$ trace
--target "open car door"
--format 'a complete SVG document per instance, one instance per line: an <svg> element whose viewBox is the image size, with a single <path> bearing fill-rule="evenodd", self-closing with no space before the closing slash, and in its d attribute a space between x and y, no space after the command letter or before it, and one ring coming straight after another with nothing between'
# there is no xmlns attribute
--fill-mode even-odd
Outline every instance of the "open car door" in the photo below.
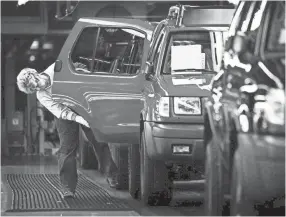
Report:
<svg viewBox="0 0 286 217"><path fill-rule="evenodd" d="M75 25L68 37L58 57L55 68L54 80L52 92L55 100L69 104L69 107L83 117L90 125L97 141L101 142L130 143L138 143L139 139L139 122L140 112L143 108L142 91L144 86L145 78L142 72L142 68L141 63L146 62L148 47L149 49L153 26L146 22L133 19L117 19L117 20L105 18L81 18Z"/></svg>

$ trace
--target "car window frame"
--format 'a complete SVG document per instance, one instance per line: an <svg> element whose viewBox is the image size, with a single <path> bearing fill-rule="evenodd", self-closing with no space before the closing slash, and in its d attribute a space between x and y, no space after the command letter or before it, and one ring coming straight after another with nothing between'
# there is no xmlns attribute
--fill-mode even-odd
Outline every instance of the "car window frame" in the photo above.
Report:
<svg viewBox="0 0 286 217"><path fill-rule="evenodd" d="M241 19L241 15L244 8L245 8L245 4L248 2L245 1L241 1L238 5L235 11L234 16L231 22L231 24L229 30L229 34L228 38L233 37L231 36L235 36L237 29L239 25Z"/></svg>
<svg viewBox="0 0 286 217"><path fill-rule="evenodd" d="M241 30L238 30L236 34L240 34L246 36L244 37L248 37L250 33L252 24L255 14L257 11L255 12L257 5L261 6L262 2L263 1L253 1L251 3L249 11L248 11L246 16L248 20L247 21L247 26L245 23L245 26L241 26ZM263 28L263 24L264 18L262 15L261 22L261 26L258 27L257 30L258 28L257 34L255 38L254 49L252 50L249 49L248 52L255 56L258 56L257 49L259 49L259 47L261 40L261 29ZM267 8L267 2L263 13L264 14Z"/></svg>
<svg viewBox="0 0 286 217"><path fill-rule="evenodd" d="M252 20L252 16L254 12L255 7L257 3L257 1L253 1L248 3L250 4L248 11L246 13L245 20L240 20L240 24L239 28L241 29L237 29L237 32L244 33L244 34L248 32L250 27L250 23Z"/></svg>
<svg viewBox="0 0 286 217"><path fill-rule="evenodd" d="M162 28L159 33L157 37L156 38L155 40L154 38L154 42L152 50L150 50L150 53L149 53L147 61L154 63L154 57L156 52L159 47L160 44L158 43L161 42L163 38L163 34L165 33L165 28Z"/></svg>
<svg viewBox="0 0 286 217"><path fill-rule="evenodd" d="M249 30L247 31L254 31L252 30L251 30L253 23L254 18L255 20L255 14L260 10L261 10L262 3L263 5L265 1L265 7L263 12L262 13L260 22L263 26L263 15L265 12L267 8L267 6L269 2L266 0L261 0L263 1L258 1L254 2L257 4L261 4L259 6L259 10L255 12L253 11L252 17L249 24ZM256 4L254 7L255 10L256 6ZM257 27L257 28L261 28L259 27L261 26Z"/></svg>
<svg viewBox="0 0 286 217"><path fill-rule="evenodd" d="M155 29L152 36L152 39L151 39L149 51L147 57L147 61L149 61L150 62L153 57L152 56L154 52L154 50L156 46L159 39L159 37L160 36L162 32L166 27L165 23L160 24L162 25L159 24ZM157 33L158 31L158 34L155 34ZM156 37L157 35L158 35L158 37Z"/></svg>
<svg viewBox="0 0 286 217"><path fill-rule="evenodd" d="M68 67L73 75L80 76L102 76L107 77L105 76L112 77L127 77L129 78L138 76L141 72L142 66L142 59L141 61L140 68L136 74L129 75L127 74L113 74L108 72L106 73L89 73L91 74L83 73L78 73L74 68L71 58L72 53L83 31L87 28L114 28L129 29L134 30L143 34L144 34L145 38L144 37L143 51L146 41L147 40L148 40L146 32L140 29L138 29L135 27L130 26L126 25L127 26L119 25L121 26L115 25L108 25L104 26L100 25L95 25L89 24L91 25L85 25L79 32L76 38L73 42L73 44L69 52L68 57ZM97 38L96 36L94 40L98 39ZM94 58L93 61L94 63Z"/></svg>
<svg viewBox="0 0 286 217"><path fill-rule="evenodd" d="M237 24L235 28L231 25L230 28L230 33L227 41L231 40L229 41L230 45L228 50L226 50L226 52L230 52L231 50L234 54L233 48L234 44L234 42L233 38L238 34L244 35L244 37L247 33L247 31L250 27L249 25L252 18L252 15L255 7L256 1L252 2L253 1L242 1L244 2L240 2L239 6L242 5L241 8L239 15L237 15ZM238 7L236 13L238 13L239 8ZM237 14L233 15L236 16L236 15Z"/></svg>
<svg viewBox="0 0 286 217"><path fill-rule="evenodd" d="M165 49L165 39L167 34L166 29L163 29L161 33L161 39L158 44L157 51L155 54L154 52L153 60L155 73L156 75L160 75L160 70L162 66L162 51L166 50ZM155 66L155 59L156 53L158 53L158 58Z"/></svg>
<svg viewBox="0 0 286 217"><path fill-rule="evenodd" d="M245 10L246 10L248 5L252 3L248 1L240 1L236 9L228 32L228 36L225 45L225 52L232 52L233 48L234 38L237 33L239 28L240 28L241 24L244 14Z"/></svg>
<svg viewBox="0 0 286 217"><path fill-rule="evenodd" d="M263 43L263 33L265 26L266 18L266 14L268 13L270 5L269 1L267 1L263 13L261 21L261 25L258 28L258 30L255 42L254 51L252 52L254 56L258 57L260 53L260 48ZM249 25L251 30L252 21L254 18L255 14L253 14L253 17ZM260 2L261 4L263 3L261 2ZM258 5L258 2L257 3Z"/></svg>

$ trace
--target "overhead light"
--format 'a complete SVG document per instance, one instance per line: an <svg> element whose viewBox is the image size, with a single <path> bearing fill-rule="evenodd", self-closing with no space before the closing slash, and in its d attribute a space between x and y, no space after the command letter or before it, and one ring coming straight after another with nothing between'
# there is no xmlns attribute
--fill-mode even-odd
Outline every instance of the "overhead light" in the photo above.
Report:
<svg viewBox="0 0 286 217"><path fill-rule="evenodd" d="M35 57L34 55L31 55L29 59L31 61L29 62L34 62L36 58Z"/></svg>
<svg viewBox="0 0 286 217"><path fill-rule="evenodd" d="M39 41L38 40L34 40L30 48L32 50L40 49L39 48Z"/></svg>
<svg viewBox="0 0 286 217"><path fill-rule="evenodd" d="M25 5L29 0L18 0L18 6ZM32 1L34 0L31 0Z"/></svg>
<svg viewBox="0 0 286 217"><path fill-rule="evenodd" d="M229 3L236 5L238 5L238 4L240 0L228 0Z"/></svg>

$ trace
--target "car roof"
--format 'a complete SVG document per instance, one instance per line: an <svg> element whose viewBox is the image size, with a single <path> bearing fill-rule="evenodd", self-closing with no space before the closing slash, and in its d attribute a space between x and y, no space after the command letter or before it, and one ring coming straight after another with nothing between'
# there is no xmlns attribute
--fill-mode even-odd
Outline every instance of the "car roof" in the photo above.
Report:
<svg viewBox="0 0 286 217"><path fill-rule="evenodd" d="M167 28L168 28L170 32L175 32L192 31L218 31L227 32L229 29L229 27L223 26L195 26L191 27L193 26L187 27L182 26L175 28L174 28L171 26L167 26Z"/></svg>
<svg viewBox="0 0 286 217"><path fill-rule="evenodd" d="M184 5L184 14L183 16L181 25L187 26L189 27L194 25L203 26L230 26L235 9L234 7L230 6L211 6L193 7L188 5Z"/></svg>
<svg viewBox="0 0 286 217"><path fill-rule="evenodd" d="M90 24L94 24L112 26L118 26L131 27L139 29L145 32L146 32L148 40L150 40L152 35L152 33L155 27L153 25L146 21L136 19L120 18L115 18L117 19L111 18L107 18L89 17L85 17L81 18L77 21L80 22Z"/></svg>

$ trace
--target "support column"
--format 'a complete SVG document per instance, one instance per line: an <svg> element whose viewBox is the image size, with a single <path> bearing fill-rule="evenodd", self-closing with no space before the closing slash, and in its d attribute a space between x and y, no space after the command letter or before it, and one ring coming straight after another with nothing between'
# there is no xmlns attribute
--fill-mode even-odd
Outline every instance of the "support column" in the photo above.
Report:
<svg viewBox="0 0 286 217"><path fill-rule="evenodd" d="M37 138L35 141L35 139L37 136L35 132L36 132L38 127L37 124L37 112L36 108L37 104L36 94L29 94L31 95L27 95L27 136L28 152L30 153L35 152L33 153L37 153L39 149L39 144ZM34 137L34 139L31 138Z"/></svg>
<svg viewBox="0 0 286 217"><path fill-rule="evenodd" d="M12 115L15 111L15 88L16 82L15 55L15 47L7 54L6 58L5 71L4 73L6 73L5 76L5 108L6 120L11 120L12 116ZM7 131L5 132L8 132L8 128Z"/></svg>

